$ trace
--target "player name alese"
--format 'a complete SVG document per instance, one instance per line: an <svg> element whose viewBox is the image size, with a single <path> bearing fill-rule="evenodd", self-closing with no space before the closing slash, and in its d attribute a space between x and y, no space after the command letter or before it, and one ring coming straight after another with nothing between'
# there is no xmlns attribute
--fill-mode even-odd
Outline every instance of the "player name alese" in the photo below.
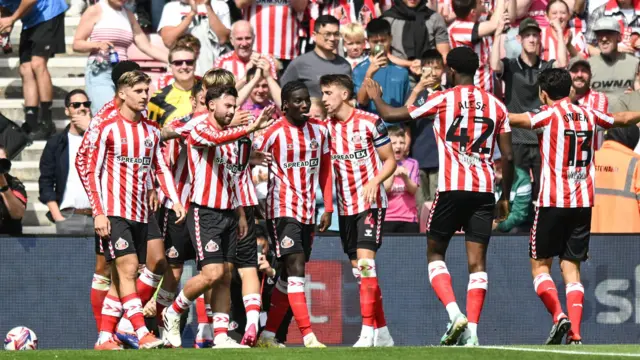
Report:
<svg viewBox="0 0 640 360"><path fill-rule="evenodd" d="M457 103L460 110L474 108L478 110L484 111L486 108L486 104L479 102L477 102L471 103L467 101L462 101Z"/></svg>

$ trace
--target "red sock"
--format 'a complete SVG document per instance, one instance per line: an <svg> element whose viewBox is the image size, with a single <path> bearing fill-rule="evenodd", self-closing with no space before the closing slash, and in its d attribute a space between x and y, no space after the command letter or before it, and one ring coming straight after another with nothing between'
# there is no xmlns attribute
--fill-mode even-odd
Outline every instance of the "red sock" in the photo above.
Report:
<svg viewBox="0 0 640 360"><path fill-rule="evenodd" d="M162 277L162 275L158 275L153 273L145 267L138 279L136 283L136 290L140 300L143 306L149 301L157 289L157 288Z"/></svg>
<svg viewBox="0 0 640 360"><path fill-rule="evenodd" d="M162 315L163 310L171 305L175 297L175 293L170 292L164 289L160 288L158 291L156 301L156 317L157 323L159 327L164 327Z"/></svg>
<svg viewBox="0 0 640 360"><path fill-rule="evenodd" d="M371 259L360 259L358 262L358 268L361 275L361 282L359 291L360 295L360 304L363 326L367 326L374 327L376 311L376 294L378 287L377 274L376 272L375 261Z"/></svg>
<svg viewBox="0 0 640 360"><path fill-rule="evenodd" d="M558 322L559 318L564 316L558 296L557 289L549 273L543 273L534 278L534 287L536 292L544 304L549 313L552 314L554 323Z"/></svg>
<svg viewBox="0 0 640 360"><path fill-rule="evenodd" d="M568 335L572 340L581 340L580 328L583 310L584 292L584 286L580 283L570 283L566 285L566 296L568 315L571 325L571 329Z"/></svg>
<svg viewBox="0 0 640 360"><path fill-rule="evenodd" d="M488 278L486 272L478 272L470 274L469 279L467 295L466 308L467 316L469 323L478 324L488 286Z"/></svg>
<svg viewBox="0 0 640 360"><path fill-rule="evenodd" d="M123 309L126 313L128 318L136 331L141 328L146 327L142 310L142 304L139 297L137 293L133 293L122 298L121 301L123 305Z"/></svg>
<svg viewBox="0 0 640 360"><path fill-rule="evenodd" d="M214 339L216 338L215 337L221 334L226 334L228 333L229 321L229 315L224 313L213 313L213 321ZM205 315L205 319L206 321L206 317Z"/></svg>
<svg viewBox="0 0 640 360"><path fill-rule="evenodd" d="M122 305L119 298L116 296L107 295L104 300L102 310L100 328L99 330L102 332L107 332L113 334L116 332L116 328L119 321L122 315L123 311Z"/></svg>
<svg viewBox="0 0 640 360"><path fill-rule="evenodd" d="M272 293L270 301L270 305L267 318L267 322L264 330L272 333L276 333L289 309L289 299L286 291L287 287L282 280L278 280L275 288Z"/></svg>
<svg viewBox="0 0 640 360"><path fill-rule="evenodd" d="M205 324L209 323L208 320L205 305L204 297L202 296L201 296L196 299L196 312L198 325L199 324L205 323Z"/></svg>
<svg viewBox="0 0 640 360"><path fill-rule="evenodd" d="M103 304L104 300L107 295L110 285L110 279L94 273L92 281L92 287L90 293L90 300L94 317L98 331L100 331L101 323L101 317Z"/></svg>
<svg viewBox="0 0 640 360"><path fill-rule="evenodd" d="M435 261L428 264L429 279L433 289L439 299L445 307L451 303L455 303L456 301L452 286L451 277L444 261Z"/></svg>
<svg viewBox="0 0 640 360"><path fill-rule="evenodd" d="M296 277L288 276L288 295L289 301L295 320L303 337L311 333L312 333L310 319L304 291L305 277Z"/></svg>
<svg viewBox="0 0 640 360"><path fill-rule="evenodd" d="M376 301L375 307L376 311L374 324L374 328L377 329L382 328L386 326L386 320L383 305L383 301L380 287L378 284L375 295Z"/></svg>

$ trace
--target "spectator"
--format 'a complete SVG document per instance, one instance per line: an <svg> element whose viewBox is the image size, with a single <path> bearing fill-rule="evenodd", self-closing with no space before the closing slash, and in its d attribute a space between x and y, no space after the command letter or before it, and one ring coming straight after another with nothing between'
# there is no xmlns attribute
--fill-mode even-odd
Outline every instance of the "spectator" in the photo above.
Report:
<svg viewBox="0 0 640 360"><path fill-rule="evenodd" d="M522 48L521 54L516 58L506 58L500 59L500 46L498 39L505 23L500 23L496 31L491 54L491 67L498 78L504 81L505 87L505 104L509 112L516 113L524 113L540 107L539 88L537 81L538 75L546 69L553 67L566 67L566 51L564 42L559 42L558 59L549 61L542 60L538 54L541 30L537 22L530 17L520 22L517 39ZM536 133L530 130L512 128L512 134L514 165L533 175L534 181L533 196L536 200L540 183L540 170L541 160Z"/></svg>
<svg viewBox="0 0 640 360"><path fill-rule="evenodd" d="M174 120L185 116L191 114L193 110L191 100L192 90L197 80L195 76L196 60L196 56L194 50L190 48L179 46L174 46L169 53L169 58L170 68L174 79L173 83L157 91L151 98L148 105L149 119L155 121L161 126L169 124Z"/></svg>
<svg viewBox="0 0 640 360"><path fill-rule="evenodd" d="M606 131L604 145L595 155L596 182L595 197L591 227L592 233L640 233L640 156L632 151L640 139L640 131L636 125L623 128L611 129Z"/></svg>
<svg viewBox="0 0 640 360"><path fill-rule="evenodd" d="M509 6L509 17L511 26L504 37L504 45L505 57L510 59L518 57L522 51L522 45L517 36L519 33L519 28L521 21L527 18L531 18L536 21L541 28L547 27L549 24L547 17L545 16L548 0L516 0L516 5L514 8L514 12L511 11L511 6Z"/></svg>
<svg viewBox="0 0 640 360"><path fill-rule="evenodd" d="M95 232L91 206L86 192L78 190L83 186L75 167L69 165L75 163L75 158L83 138L83 134L88 127L91 118L90 107L90 102L84 90L76 89L68 93L65 99L65 112L71 122L64 131L53 136L47 143L40 159L39 200L49 208L47 216L56 226L56 234L93 235Z"/></svg>
<svg viewBox="0 0 640 360"><path fill-rule="evenodd" d="M148 38L139 25L133 13L123 7L123 0L103 0L85 10L74 36L73 49L77 52L89 52L88 66L85 75L86 90L92 105L91 111L94 115L107 103L115 97L115 87L111 78L113 62L110 55L110 51L116 51L119 61L128 60L127 49L133 42L142 51L149 56L159 61L167 62L167 51L152 46Z"/></svg>
<svg viewBox="0 0 640 360"><path fill-rule="evenodd" d="M419 74L420 60L426 50L436 48L445 59L450 49L447 27L442 16L427 7L427 0L393 0L394 6L383 13L383 18L390 23L393 36L391 47L393 57L391 61L400 66L407 68L415 74Z"/></svg>
<svg viewBox="0 0 640 360"><path fill-rule="evenodd" d="M494 220L492 229L501 232L508 233L523 232L528 231L531 225L533 210L531 177L527 171L518 167L514 167L514 175L511 192L509 196L510 211L506 219L499 223ZM494 160L496 191L496 202L502 195L502 172L501 159Z"/></svg>
<svg viewBox="0 0 640 360"><path fill-rule="evenodd" d="M52 108L53 90L51 78L47 65L49 59L57 54L66 52L64 25L64 13L67 9L67 5L64 0L4 0L1 4L13 14L11 16L0 18L0 34L10 33L16 20L21 20L23 26L20 36L19 54L20 62L19 70L22 81L25 117L24 130L31 135L34 140L42 140L47 138L56 130L52 120Z"/></svg>
<svg viewBox="0 0 640 360"><path fill-rule="evenodd" d="M578 56L585 58L589 58L589 53L585 37L582 32L569 28L568 22L571 15L568 4L562 0L550 0L546 8L546 15L549 22L548 26L542 28L541 37L541 49L540 56L543 60L548 61L552 59L557 59L559 44L559 35L562 35L562 42L564 42L569 55L567 58ZM557 29L561 29L559 34Z"/></svg>
<svg viewBox="0 0 640 360"><path fill-rule="evenodd" d="M392 37L390 24L385 19L374 19L368 24L366 29L369 43L372 49L370 56L356 67L353 71L353 78L355 85L354 91L357 95L357 100L359 107L369 112L376 113L375 105L371 102L367 94L366 89L362 86L365 78L373 78L384 89L383 96L384 101L394 107L401 107L406 101L408 97L410 89L410 83L407 69L389 62L388 56L391 51L391 47ZM380 48L379 52L375 51Z"/></svg>
<svg viewBox="0 0 640 360"><path fill-rule="evenodd" d="M0 144L0 234L15 235L22 235L22 225L21 221L25 213L27 201L27 195L25 187L19 179L10 175L11 161L7 158L7 154L4 147Z"/></svg>
<svg viewBox="0 0 640 360"><path fill-rule="evenodd" d="M350 23L341 27L342 40L344 45L345 59L350 63L352 68L354 68L366 59L365 51L366 43L364 27L358 23Z"/></svg>
<svg viewBox="0 0 640 360"><path fill-rule="evenodd" d="M385 190L388 195L388 205L383 226L384 233L419 233L418 214L415 195L418 189L419 173L419 166L417 161L405 156L406 145L405 138L405 130L401 127L391 127L388 131L397 165L394 175L388 178L384 183Z"/></svg>
<svg viewBox="0 0 640 360"><path fill-rule="evenodd" d="M633 90L636 77L638 73L638 58L629 53L621 52L618 43L621 38L621 31L619 22L612 17L606 16L600 18L592 28L598 43L599 54L593 56L588 60L593 73L591 86L594 90L600 91L606 94L610 101L614 101L619 97L623 95L625 91Z"/></svg>
<svg viewBox="0 0 640 360"><path fill-rule="evenodd" d="M236 88L241 89L246 84L247 80L245 77L248 70L257 67L260 60L264 60L268 62L269 66L270 77L277 80L277 74L276 76L277 66L272 56L258 53L254 51L255 35L250 23L245 20L239 20L232 25L231 30L231 41L234 51L223 55L216 60L214 67L229 70L236 78Z"/></svg>
<svg viewBox="0 0 640 360"><path fill-rule="evenodd" d="M316 0L318 1L311 2L310 9L312 13L315 12L313 7L316 3L321 10L321 15L330 15L335 17L340 21L340 25L344 26L350 23L358 23L365 27L367 26L370 21L379 16L379 14L375 6L376 0L346 1L342 0Z"/></svg>
<svg viewBox="0 0 640 360"><path fill-rule="evenodd" d="M608 99L606 95L591 89L591 68L589 62L580 58L575 58L571 60L568 69L572 78L572 88L571 97L573 102L608 114Z"/></svg>
<svg viewBox="0 0 640 360"><path fill-rule="evenodd" d="M600 6L591 13L589 19L589 24L595 24L595 26L589 28L586 37L587 42L591 47L591 55L597 55L598 51L595 47L600 45L599 35L595 32L603 30L597 30L600 19L604 18L608 18L614 21L618 24L618 28L617 32L621 35L617 38L617 50L623 53L634 54L638 45L634 39L637 39L638 29L640 26L640 12L636 8L636 0L607 0L604 4ZM615 36L611 41L615 41ZM636 36L632 36L635 32Z"/></svg>
<svg viewBox="0 0 640 360"><path fill-rule="evenodd" d="M280 111L281 107L281 89L276 80L272 78L269 70L271 66L265 60L258 66L262 65L262 67L252 67L247 73L246 77L248 81L247 86L252 89L249 94L249 98L241 104L239 104L241 110L246 110L251 112L255 119L259 117L261 112L268 106L274 105L276 110L272 117L278 119L281 115ZM267 73L266 77L262 75Z"/></svg>
<svg viewBox="0 0 640 360"><path fill-rule="evenodd" d="M419 186L416 195L416 199L419 213L422 208L422 204L427 201L434 201L436 192L438 180L438 168L439 164L437 143L433 130L433 123L432 119L421 119L417 121L410 122L411 148L411 155L418 161L419 167ZM440 53L434 49L430 49L425 54L422 60L422 72L420 80L413 90L407 101L406 105L422 106L426 101L427 97L433 92L443 90L441 83L442 76L444 72L444 61Z"/></svg>
<svg viewBox="0 0 640 360"><path fill-rule="evenodd" d="M175 47L184 47L192 49L195 55L195 58L198 60L201 49L201 44L199 40L194 36L190 34L184 34L179 37L174 46ZM165 73L158 78L156 85L156 89L162 89L167 86L173 83L174 79L173 74L170 67ZM197 80L201 80L201 77L196 75L195 77Z"/></svg>
<svg viewBox="0 0 640 360"><path fill-rule="evenodd" d="M201 49L197 60L196 75L203 76L205 72L211 68L215 60L223 53L223 46L229 38L231 23L230 10L226 2L222 0L180 0L167 3L164 7L158 28L159 33L165 45L169 48L173 47L180 36L189 33L193 35L200 41Z"/></svg>
<svg viewBox="0 0 640 360"><path fill-rule="evenodd" d="M294 80L300 80L304 82L308 89L311 97L320 97L322 96L319 84L319 77L326 74L342 74L351 76L351 65L343 58L335 54L340 39L339 22L335 17L328 15L322 15L315 21L314 30L314 37L316 45L313 51L304 54L294 59L284 73L279 83L283 86L287 83Z"/></svg>

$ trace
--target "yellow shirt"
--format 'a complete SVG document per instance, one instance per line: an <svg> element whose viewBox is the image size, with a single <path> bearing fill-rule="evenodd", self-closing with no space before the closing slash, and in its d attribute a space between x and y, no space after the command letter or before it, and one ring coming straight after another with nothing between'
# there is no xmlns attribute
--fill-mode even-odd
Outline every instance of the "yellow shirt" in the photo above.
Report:
<svg viewBox="0 0 640 360"><path fill-rule="evenodd" d="M191 90L185 91L176 87L174 83L156 92L150 100L148 105L149 119L156 122L161 126L169 125L173 120L184 117L192 112L191 95Z"/></svg>

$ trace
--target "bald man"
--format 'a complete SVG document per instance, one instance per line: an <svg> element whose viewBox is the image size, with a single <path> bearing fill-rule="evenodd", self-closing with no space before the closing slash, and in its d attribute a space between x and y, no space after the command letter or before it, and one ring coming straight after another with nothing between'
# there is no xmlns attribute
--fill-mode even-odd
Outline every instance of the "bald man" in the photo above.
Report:
<svg viewBox="0 0 640 360"><path fill-rule="evenodd" d="M216 60L214 67L225 69L233 73L236 78L236 88L240 90L246 83L245 75L248 70L253 67L262 67L267 68L264 62L268 63L269 67L270 76L277 80L276 72L277 68L275 60L271 56L257 53L253 49L255 38L254 31L250 23L245 20L241 20L234 23L231 28L230 38L234 51L223 55Z"/></svg>

